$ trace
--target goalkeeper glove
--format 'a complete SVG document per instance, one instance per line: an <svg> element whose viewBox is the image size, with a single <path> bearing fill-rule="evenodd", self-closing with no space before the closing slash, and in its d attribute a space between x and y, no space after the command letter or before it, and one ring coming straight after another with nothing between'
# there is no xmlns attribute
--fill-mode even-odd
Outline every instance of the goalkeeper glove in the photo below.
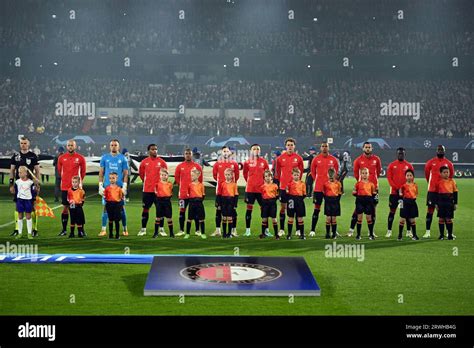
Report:
<svg viewBox="0 0 474 348"><path fill-rule="evenodd" d="M127 183L123 183L122 190L124 196L128 195L127 194L128 183L127 185Z"/></svg>
<svg viewBox="0 0 474 348"><path fill-rule="evenodd" d="M104 189L103 182L99 182L99 195L103 196L104 194Z"/></svg>

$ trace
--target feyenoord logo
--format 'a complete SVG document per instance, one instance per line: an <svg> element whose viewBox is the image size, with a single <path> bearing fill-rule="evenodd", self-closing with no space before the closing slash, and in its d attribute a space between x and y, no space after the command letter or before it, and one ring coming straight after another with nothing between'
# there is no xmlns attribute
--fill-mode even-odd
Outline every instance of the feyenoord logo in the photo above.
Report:
<svg viewBox="0 0 474 348"><path fill-rule="evenodd" d="M190 280L222 284L250 284L268 282L280 278L283 272L275 268L264 265L247 263L241 263L227 262L225 263L213 263L201 264L188 267L181 270L180 275L185 278Z"/></svg>

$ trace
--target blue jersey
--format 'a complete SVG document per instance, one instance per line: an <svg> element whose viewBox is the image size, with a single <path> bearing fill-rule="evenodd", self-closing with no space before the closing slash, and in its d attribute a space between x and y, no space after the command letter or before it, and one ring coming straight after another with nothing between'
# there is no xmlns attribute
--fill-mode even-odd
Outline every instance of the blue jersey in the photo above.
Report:
<svg viewBox="0 0 474 348"><path fill-rule="evenodd" d="M104 169L104 188L109 185L109 174L113 172L117 173L117 185L121 187L123 186L123 170L128 170L129 168L127 158L122 154L118 154L114 156L111 153L105 154L101 157L100 163L100 167Z"/></svg>

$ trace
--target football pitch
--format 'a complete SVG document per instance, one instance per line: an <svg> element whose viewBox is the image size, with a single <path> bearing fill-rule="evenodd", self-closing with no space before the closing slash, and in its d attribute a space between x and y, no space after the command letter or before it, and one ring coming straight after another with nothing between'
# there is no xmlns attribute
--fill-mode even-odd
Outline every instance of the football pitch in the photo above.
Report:
<svg viewBox="0 0 474 348"><path fill-rule="evenodd" d="M258 206L254 208L252 223L252 237L241 237L245 230L243 188L239 188L238 227L239 237L228 240L213 237L203 240L192 233L191 239L160 237L152 239L154 208L151 210L147 237L137 237L141 222L141 183L131 186L131 200L126 206L130 236L115 240L99 238L102 207L97 191L97 178L88 178L85 187L87 198L85 207L87 239L57 237L60 230L60 208L55 210L56 219L41 217L39 224L39 237L32 241L25 239L17 241L8 235L13 231L13 205L6 185L1 185L0 243L37 244L39 254L71 253L148 254L186 254L233 255L237 252L244 256L304 256L321 288L321 297L185 297L145 297L142 292L151 265L105 264L0 264L0 313L4 315L474 315L473 273L474 257L474 180L458 179L459 202L454 221L455 241L438 241L437 218L433 219L430 240L413 241L405 237L401 242L396 240L399 216L397 210L392 239L386 239L389 188L386 179L382 179L375 232L379 236L374 242L367 239L367 225L364 220L361 242L346 236L355 201L350 192L355 179L348 179L344 182L346 194L341 199L342 216L338 220L338 230L343 237L336 240L337 244L364 244L364 259L327 257L325 247L335 241L324 239L325 229L324 215L320 215L316 237L305 240L292 240L258 239L261 221ZM417 231L420 238L425 232L425 219L426 181L418 179L420 194L418 201L420 216L417 221ZM206 203L206 232L209 236L214 230L214 204L213 189L208 187ZM43 185L41 195L51 207L55 207L52 185ZM308 197L305 228L308 235L311 222L312 204ZM176 197L173 202L175 234L179 229L177 202Z"/></svg>

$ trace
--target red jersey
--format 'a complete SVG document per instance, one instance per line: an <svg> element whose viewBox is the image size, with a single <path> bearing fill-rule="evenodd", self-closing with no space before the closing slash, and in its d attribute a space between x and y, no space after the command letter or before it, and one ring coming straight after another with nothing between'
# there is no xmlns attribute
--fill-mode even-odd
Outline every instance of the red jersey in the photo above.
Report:
<svg viewBox="0 0 474 348"><path fill-rule="evenodd" d="M337 159L333 156L329 154L327 155L320 154L312 159L311 165L310 172L315 184L314 185L314 192L323 192L323 187L325 183L329 181L328 173L328 169L333 168L338 174L339 170L339 164Z"/></svg>
<svg viewBox="0 0 474 348"><path fill-rule="evenodd" d="M84 202L85 198L85 192L83 189L77 188L79 189L73 189L72 186L69 190L68 188L68 193L67 198L68 202L73 203L76 205L80 205Z"/></svg>
<svg viewBox="0 0 474 348"><path fill-rule="evenodd" d="M376 188L374 183L369 181L367 182L358 181L355 185L354 190L357 196L373 196L376 192Z"/></svg>
<svg viewBox="0 0 474 348"><path fill-rule="evenodd" d="M363 154L356 158L353 164L354 176L358 182L360 179L360 169L364 168L368 168L369 172L369 181L373 183L377 190L378 186L378 176L380 175L382 168L381 161L379 157L375 155L371 154L370 156L365 156L367 155Z"/></svg>
<svg viewBox="0 0 474 348"><path fill-rule="evenodd" d="M239 166L237 162L233 160L228 160L220 159L214 164L213 169L213 177L219 184L221 181L225 181L225 177L224 173L227 168L229 168L233 170L234 174L234 180L236 183L239 178Z"/></svg>
<svg viewBox="0 0 474 348"><path fill-rule="evenodd" d="M389 184L391 188L391 194L397 195L399 190L406 182L406 172L409 168L414 171L414 167L408 161L404 160L403 161L395 160L388 165L387 172L387 177Z"/></svg>
<svg viewBox="0 0 474 348"><path fill-rule="evenodd" d="M261 186L260 190L263 199L276 199L278 196L278 187L276 184L272 183L269 184L265 183Z"/></svg>
<svg viewBox="0 0 474 348"><path fill-rule="evenodd" d="M205 194L205 189L203 184L199 182L192 182L188 185L187 192L187 198L191 199L196 198L204 198Z"/></svg>
<svg viewBox="0 0 474 348"><path fill-rule="evenodd" d="M427 162L425 166L425 177L428 182L428 192L436 192L436 186L441 178L440 173L440 167L445 166L449 167L449 178L452 178L454 174L454 167L451 161L447 160L446 158L442 158L434 157Z"/></svg>
<svg viewBox="0 0 474 348"><path fill-rule="evenodd" d="M104 198L106 202L119 202L123 200L123 193L122 188L116 185L108 185L104 190Z"/></svg>
<svg viewBox="0 0 474 348"><path fill-rule="evenodd" d="M161 168L167 169L167 164L162 158L158 157L155 158L151 157L146 157L140 164L139 171L139 175L143 183L143 192L147 192L154 193L156 184L160 178L160 172Z"/></svg>
<svg viewBox="0 0 474 348"><path fill-rule="evenodd" d="M162 198L167 198L172 197L173 191L172 193L173 188L173 184L170 182L163 182L160 180L156 183L155 188L155 193L157 197Z"/></svg>
<svg viewBox="0 0 474 348"><path fill-rule="evenodd" d="M332 181L327 181L323 186L323 191L324 196L331 197L337 197L342 194L342 186L340 182L336 180Z"/></svg>
<svg viewBox="0 0 474 348"><path fill-rule="evenodd" d="M245 192L260 193L260 188L264 182L264 172L269 169L268 163L262 156L257 158L251 158L244 162L243 167L243 176L247 183Z"/></svg>
<svg viewBox="0 0 474 348"><path fill-rule="evenodd" d="M402 196L402 198L411 199L416 199L418 195L418 187L416 183L405 183L400 187L399 192L400 196Z"/></svg>
<svg viewBox="0 0 474 348"><path fill-rule="evenodd" d="M296 196L301 196L305 197L306 195L306 184L303 182L301 181L297 182L293 181L287 184L287 192L289 195Z"/></svg>
<svg viewBox="0 0 474 348"><path fill-rule="evenodd" d="M175 184L179 185L179 190L178 199L187 199L187 189L192 180L191 179L191 171L194 169L198 169L201 173L199 178L199 182L203 183L203 171L201 165L193 161L188 162L184 161L177 166L175 172Z"/></svg>
<svg viewBox="0 0 474 348"><path fill-rule="evenodd" d="M85 157L75 152L73 154L67 153L64 154L59 157L57 163L57 170L61 178L61 190L66 191L72 187L72 178L75 176L80 176L82 181L86 174L86 162Z"/></svg>
<svg viewBox="0 0 474 348"><path fill-rule="evenodd" d="M275 179L278 179L280 183L280 189L285 190L289 183L293 181L292 172L293 168L300 168L300 180L302 176L304 168L303 161L302 157L296 153L289 154L285 152L279 156L276 161Z"/></svg>
<svg viewBox="0 0 474 348"><path fill-rule="evenodd" d="M238 192L237 185L234 181L229 183L225 181L220 183L219 183L218 187L217 194L223 197L233 197L238 196Z"/></svg>

